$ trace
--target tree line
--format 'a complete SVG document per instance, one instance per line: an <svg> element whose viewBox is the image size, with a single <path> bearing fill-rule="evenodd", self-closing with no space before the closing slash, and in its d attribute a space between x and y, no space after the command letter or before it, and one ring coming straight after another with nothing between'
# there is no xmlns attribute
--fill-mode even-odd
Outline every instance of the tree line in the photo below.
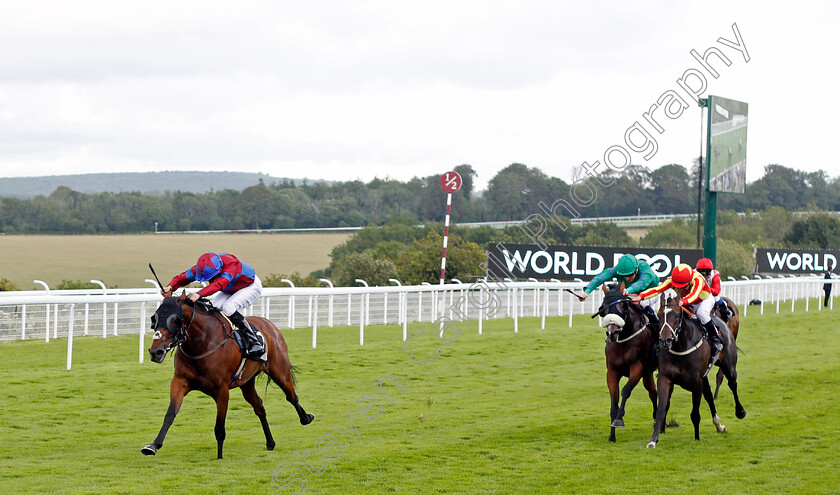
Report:
<svg viewBox="0 0 840 495"><path fill-rule="evenodd" d="M402 182L390 179L328 183L320 182L256 184L241 191L225 189L204 194L175 191L151 194L133 192L88 194L61 186L48 196L38 196L30 199L0 198L0 233L59 233L74 234L135 233L159 230L206 230L335 227L381 225L393 218L410 216L419 223L443 220L446 196L439 187L439 174ZM477 172L469 165L454 167L463 176L463 188L453 196L452 221L459 222L522 220L539 211L539 203L550 205L560 198L570 201L570 184L533 167L515 163L498 172L480 195L473 189ZM629 166L623 173L605 172L603 183L612 183L608 188L600 187L597 201L580 212L587 217L687 213L697 212L696 166L690 170L677 163L650 170L643 166ZM740 211L763 210L778 204L794 210L810 207L831 210L840 209L840 178L830 179L825 172L802 172L779 165L768 165L761 179L749 184L745 195L721 194L718 199L719 208Z"/></svg>

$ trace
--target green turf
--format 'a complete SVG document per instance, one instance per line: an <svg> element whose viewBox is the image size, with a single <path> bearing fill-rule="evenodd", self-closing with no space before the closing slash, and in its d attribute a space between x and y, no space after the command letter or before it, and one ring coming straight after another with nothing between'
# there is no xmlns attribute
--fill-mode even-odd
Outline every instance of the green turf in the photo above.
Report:
<svg viewBox="0 0 840 495"><path fill-rule="evenodd" d="M737 421L730 392L724 385L717 406L729 432L716 434L704 403L699 443L694 440L689 418L690 394L676 389L671 412L681 427L667 430L656 449L644 448L651 435L651 406L641 386L633 395L617 443L609 444L609 402L604 375L602 332L585 316L576 317L574 330L567 327L567 318L549 320L549 328L540 331L537 319L522 320L519 333L514 335L510 319L487 323L480 337L472 325L428 367L415 366L404 355L399 327L368 327L364 347L358 346L358 328L319 329L319 349L311 349L311 333L305 329L285 332L293 360L301 369L298 380L302 405L317 418L304 428L278 389L259 386L278 445L274 452L266 452L259 422L238 391L232 392L224 460L216 460L213 430L215 408L211 400L197 391L190 394L157 457L143 457L139 449L155 437L167 406L172 362L137 364L137 337L77 338L73 371L64 370L66 342L12 342L0 345L1 412L0 492L14 493L293 493L296 485L282 489L271 484L274 469L309 449L313 469L324 470L318 477L309 473L307 493L730 493L748 494L837 493L840 482L833 445L840 431L833 403L840 384L838 310L804 313L802 303L796 313L758 315L757 309L744 319L740 337L740 393L748 417ZM356 399L375 392L371 385L384 372L394 373L407 388L383 387L395 398L374 421L363 421L355 410ZM337 460L326 465L314 454L315 444L325 434L335 434L343 450ZM330 429L331 424L347 428L346 410L350 410L359 433L355 440ZM417 336L416 356L431 355L432 331ZM303 467L281 469L278 478L284 479Z"/></svg>

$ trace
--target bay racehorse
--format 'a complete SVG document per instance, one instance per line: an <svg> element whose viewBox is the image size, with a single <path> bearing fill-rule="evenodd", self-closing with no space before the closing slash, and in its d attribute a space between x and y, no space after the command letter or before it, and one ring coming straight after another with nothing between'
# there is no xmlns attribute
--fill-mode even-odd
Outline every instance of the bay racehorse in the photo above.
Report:
<svg viewBox="0 0 840 495"><path fill-rule="evenodd" d="M704 337L703 328L699 321L693 318L689 308L682 306L680 299L668 298L663 294L660 299L660 320L662 324L659 343L658 362L659 369L657 382L658 396L658 404L653 434L647 448L655 448L660 434L664 432L665 420L674 386L678 385L692 393L692 410L690 415L694 428L695 439L699 441L700 399L704 397L709 406L715 427L720 432L727 430L717 415L712 393L706 373L710 355L710 348ZM715 324L723 336L723 349L718 360L718 364L726 377L734 398L736 407L736 417L741 419L747 415L739 400L737 389L737 348L729 328L718 318L714 317Z"/></svg>
<svg viewBox="0 0 840 495"><path fill-rule="evenodd" d="M655 418L657 407L657 392L653 376L657 363L654 352L656 337L647 325L647 320L639 306L630 302L628 298L623 295L624 283L620 285L612 285L609 290L603 285L604 298L598 314L602 317L602 324L606 329L605 353L607 370L607 381L611 402L610 414L611 426L609 441L616 442L615 428L624 426L625 405L633 390L641 379L653 405L653 417ZM622 377L629 378L621 390L621 403L619 407L619 383Z"/></svg>
<svg viewBox="0 0 840 495"><path fill-rule="evenodd" d="M206 300L200 299L194 304L182 294L180 298L170 297L165 299L152 317L152 329L156 332L149 351L153 362L162 363L167 353L174 348L174 374L170 386L170 402L160 431L154 441L141 449L144 455L154 455L162 446L164 439L188 392L198 390L213 398L218 408L214 430L217 443L217 455L220 460L223 456L223 446L230 389L239 387L245 399L253 408L262 425L268 450L274 450L275 444L266 417L265 409L255 387L256 376L263 372L284 391L287 401L293 405L303 426L308 424L315 418L301 407L295 392L293 374L284 338L273 323L263 318L250 317L247 321L264 335L267 355L267 364L251 360L244 361L244 368L233 378L242 362L242 353L232 334L232 324Z"/></svg>
<svg viewBox="0 0 840 495"><path fill-rule="evenodd" d="M728 307L731 315L726 324L732 334L733 340L737 340L739 329L739 312L736 304L731 300L725 297L720 297ZM718 393L724 377L722 369L718 369L716 376L716 385L714 393L714 400L718 400ZM715 305L717 315L721 316L716 304Z"/></svg>

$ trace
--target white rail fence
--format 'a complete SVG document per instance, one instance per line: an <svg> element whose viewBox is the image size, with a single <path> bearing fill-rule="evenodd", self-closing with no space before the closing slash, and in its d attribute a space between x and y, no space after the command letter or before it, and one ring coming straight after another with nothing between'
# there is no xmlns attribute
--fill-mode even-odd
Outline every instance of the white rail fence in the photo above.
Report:
<svg viewBox="0 0 840 495"><path fill-rule="evenodd" d="M359 326L359 344L364 345L365 326L391 323L402 326L402 340L407 338L409 324L430 323L444 317L454 320L468 319L477 322L477 331L481 335L484 320L510 318L513 332L518 332L519 318L540 317L542 328L573 324L573 315L595 313L603 295L598 290L582 304L564 289L580 292L585 282L536 282L491 281L487 283L374 287L264 288L261 299L248 309L248 315L267 317L282 329L309 329L312 334L312 346L316 348L318 328L338 326ZM67 337L67 369L71 369L73 337L93 335L104 337L129 334L139 335L138 358L142 364L146 351L145 335L150 332L150 319L162 298L155 288L140 289L108 289L109 294L89 290L0 292L0 341L24 339L42 339L46 341ZM793 312L796 301L805 300L805 310L823 310L823 284L833 284L829 308L840 291L840 279L827 280L816 277L797 277L759 278L724 281L722 294L736 302L743 316L755 310L763 314L767 305L778 314L782 304L790 304ZM749 303L753 300L761 302L753 307Z"/></svg>

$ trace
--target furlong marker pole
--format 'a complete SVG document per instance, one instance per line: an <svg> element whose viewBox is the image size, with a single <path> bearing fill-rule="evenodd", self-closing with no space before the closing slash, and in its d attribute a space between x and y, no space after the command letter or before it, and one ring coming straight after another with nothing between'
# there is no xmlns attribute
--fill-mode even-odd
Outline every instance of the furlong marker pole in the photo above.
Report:
<svg viewBox="0 0 840 495"><path fill-rule="evenodd" d="M450 220L452 193L447 193L447 198L445 220L444 226L443 245L440 280L439 285L444 286L446 259L446 255L448 240L448 235ZM440 306L441 310L441 317L445 316L445 292L440 290L441 296L441 302ZM442 337L444 329L443 321L441 322L440 331L440 336Z"/></svg>

